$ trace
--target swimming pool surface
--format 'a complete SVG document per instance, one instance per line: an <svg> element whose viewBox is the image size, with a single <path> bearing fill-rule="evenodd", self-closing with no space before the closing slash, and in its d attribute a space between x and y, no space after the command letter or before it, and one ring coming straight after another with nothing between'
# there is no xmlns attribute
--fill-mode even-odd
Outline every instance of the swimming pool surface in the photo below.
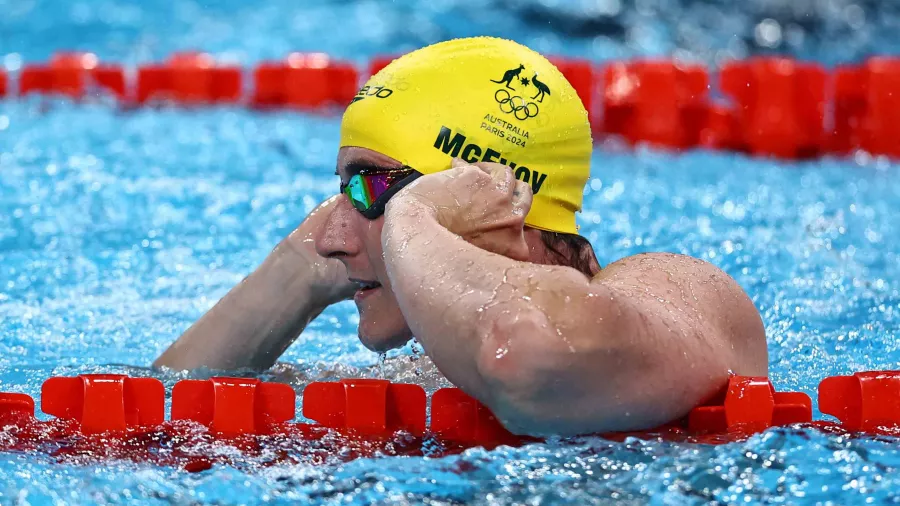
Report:
<svg viewBox="0 0 900 506"><path fill-rule="evenodd" d="M319 202L336 191L335 163L339 118L333 115L252 112L237 108L119 110L111 105L34 99L0 102L0 390L24 392L38 399L41 382L49 376L96 372L159 376L168 387L184 376L145 369L164 348L253 268ZM793 163L698 151L678 155L641 149L631 152L598 146L580 222L603 264L643 251L670 251L698 256L721 267L747 290L762 313L768 334L771 376L777 388L811 393L824 376L900 366L900 166L866 156ZM487 451L479 448L446 458L385 457L268 467L254 461L195 474L141 463L59 464L46 455L0 453L0 504L239 504L282 503L351 504L394 503L572 504L622 502L627 504L794 503L879 504L900 502L900 443L896 438L840 437L811 430L773 429L742 442L717 447L633 440L622 443L586 438ZM566 37L532 18L547 9L576 28L586 26L566 2L478 2L434 1L420 7L413 2L269 2L262 6L230 0L210 6L183 0L163 2L0 0L0 62L13 70L23 61L41 61L58 49L88 49L109 60L133 63L162 58L179 49L201 49L248 64L295 50L321 50L362 63L371 55L400 52L447 37L481 34L506 35L548 53L589 56L595 60L678 51L705 59L748 50L728 41L725 34L752 27L753 1L716 24L704 22L718 6L656 2L597 2L605 9L620 9L601 37ZM300 389L308 377L369 375L412 381L409 346L384 365L356 341L356 311L349 301L327 310L290 348L269 378L290 378ZM877 50L898 50L890 31L900 19L888 6L877 18L865 4L869 17L838 50L825 36L786 50L828 62ZM832 2L822 15L825 34L848 15L850 3ZM696 37L687 40L671 21L675 12L696 23ZM437 382L426 373L418 380L433 388Z"/></svg>

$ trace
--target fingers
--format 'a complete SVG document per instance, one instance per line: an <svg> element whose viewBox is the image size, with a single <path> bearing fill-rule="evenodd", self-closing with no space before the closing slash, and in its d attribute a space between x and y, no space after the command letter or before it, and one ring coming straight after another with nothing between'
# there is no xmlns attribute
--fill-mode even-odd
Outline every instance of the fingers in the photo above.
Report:
<svg viewBox="0 0 900 506"><path fill-rule="evenodd" d="M516 180L511 203L515 209L522 209L524 215L526 215L530 209L533 197L532 191L530 185L522 181Z"/></svg>
<svg viewBox="0 0 900 506"><path fill-rule="evenodd" d="M511 195L515 188L516 179L511 168L503 164L492 162L477 162L470 164L458 158L454 158L452 164L453 168L473 167L478 169L490 176L492 180L496 181L504 191Z"/></svg>
<svg viewBox="0 0 900 506"><path fill-rule="evenodd" d="M509 190L512 191L516 181L512 169L507 166L499 164L487 163L482 163L475 165L485 171L495 180L499 183L507 184L509 186Z"/></svg>
<svg viewBox="0 0 900 506"><path fill-rule="evenodd" d="M499 163L491 162L477 162L472 165L480 169L493 177L497 178L496 176L504 175L507 173L512 177L512 169L505 165Z"/></svg>
<svg viewBox="0 0 900 506"><path fill-rule="evenodd" d="M452 161L451 168L461 168L469 166L477 168L486 173L493 176L507 171L511 172L511 168L502 164L494 162L479 162L469 163L459 158L454 158Z"/></svg>
<svg viewBox="0 0 900 506"><path fill-rule="evenodd" d="M516 211L516 215L520 213L524 217L530 210L533 198L532 190L529 184L525 182L517 180L511 168L503 164L491 162L478 162L470 164L463 160L455 157L452 161L452 167L456 169L463 169L466 167L473 167L478 169L490 176L491 180L496 181L499 187L509 195L512 206Z"/></svg>

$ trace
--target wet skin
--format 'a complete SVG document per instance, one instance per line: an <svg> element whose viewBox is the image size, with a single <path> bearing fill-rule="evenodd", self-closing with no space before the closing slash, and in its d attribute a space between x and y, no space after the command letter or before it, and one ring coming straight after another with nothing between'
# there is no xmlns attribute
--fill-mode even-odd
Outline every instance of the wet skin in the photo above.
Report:
<svg viewBox="0 0 900 506"><path fill-rule="evenodd" d="M379 351L401 346L414 334L441 373L450 381L486 404L510 430L529 434L570 434L650 428L682 416L725 386L729 374L766 376L767 356L764 329L757 310L741 288L717 267L697 259L665 253L642 254L613 262L592 279L570 267L553 265L537 231L523 224L531 202L531 187L514 179L510 168L494 164L470 165L456 161L451 169L421 177L391 198L382 217L370 221L357 212L344 195L331 198L314 211L259 266L176 341L153 365L175 368L264 369L270 367L310 321L329 305L352 296L360 312L359 337L366 347ZM369 150L346 147L339 151L337 173L344 181L363 166L398 167L398 161Z"/></svg>
<svg viewBox="0 0 900 506"><path fill-rule="evenodd" d="M592 280L571 268L545 265L548 257L537 231L524 226L523 206L530 206L530 188L512 179L509 169L492 163L477 167L462 164L453 170L423 177L393 197L384 216L372 222L361 216L344 198L334 206L315 244L318 254L342 261L352 278L379 286L357 291L355 299L360 312L360 339L369 349L382 350L404 344L414 333L439 369L454 383L489 405L514 430L532 433L555 432L570 433L652 427L681 415L721 387L731 372L747 375L767 375L767 356L763 325L751 301L732 279L711 264L688 257L663 253L639 255L612 263ZM400 163L373 151L346 147L339 154L338 173L345 181L358 166L397 167Z"/></svg>
<svg viewBox="0 0 900 506"><path fill-rule="evenodd" d="M367 219L354 208L347 198L340 196L323 223L315 241L316 251L321 257L338 260L346 266L348 279L360 285L378 284L373 288L358 287L353 297L360 314L359 335L361 342L372 351L384 351L402 346L412 338L412 334L398 305L386 272L382 242L382 232L384 225L384 215L372 221ZM386 169L400 167L401 163L380 153L362 148L349 147L340 149L336 174L345 182L362 168L379 168ZM537 230L528 228L524 232L528 251L519 255L522 259L545 264L548 256Z"/></svg>
<svg viewBox="0 0 900 506"><path fill-rule="evenodd" d="M360 313L359 334L361 342L372 351L384 351L404 345L412 336L394 296L385 268L381 240L384 216L370 221L355 209L346 197L340 196L322 225L315 242L316 251L321 257L339 260L346 268L349 279L360 284L352 297ZM377 152L356 148L343 148L338 155L337 174L344 183L362 168L396 168L403 164Z"/></svg>

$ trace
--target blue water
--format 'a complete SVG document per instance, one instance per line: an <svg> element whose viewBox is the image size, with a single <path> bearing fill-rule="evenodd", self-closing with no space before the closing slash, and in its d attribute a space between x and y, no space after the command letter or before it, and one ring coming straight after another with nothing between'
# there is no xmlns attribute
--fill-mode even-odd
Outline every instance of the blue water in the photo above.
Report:
<svg viewBox="0 0 900 506"><path fill-rule="evenodd" d="M334 167L339 126L337 117L291 113L256 113L234 108L120 111L108 105L33 99L0 102L0 389L38 395L46 377L99 371L159 376L169 387L184 376L149 371L145 367L174 339L252 269L320 201L336 190ZM697 256L720 266L746 289L764 316L769 341L771 377L779 389L814 392L820 378L862 370L900 368L900 179L900 165L862 155L797 164L698 151L680 155L646 150L626 152L598 146L580 224L604 264L642 251L671 251ZM244 504L305 502L327 504L416 503L567 504L622 502L627 504L900 503L900 452L897 439L827 435L813 430L773 429L746 441L717 447L632 440L618 444L593 437L488 451L477 449L446 458L386 457L267 467L253 460L196 474L141 463L58 464L45 455L0 454L0 504ZM450 36L486 33L513 37L544 51L595 58L675 53L709 61L721 55L773 50L829 61L898 49L890 31L900 19L889 5L862 3L863 25L851 2L831 2L811 18L774 2L748 2L737 10L717 3L591 2L595 9L620 9L606 25L572 7L588 2L491 2L433 1L419 7L413 2L269 2L264 5L233 1L210 6L183 0L134 3L0 0L0 63L12 69L61 49L93 49L104 59L132 62L161 58L177 49L200 48L247 63L297 50L319 49L363 63L370 55L398 52ZM310 378L365 375L420 382L432 388L440 383L407 346L384 364L355 340L357 316L350 302L330 308L304 332L267 379L289 380L299 388ZM785 40L777 47L761 47L756 33L760 19L784 20ZM832 34L849 32L839 50ZM819 20L791 27L792 17ZM708 22L716 12L725 12L719 23ZM341 21L337 34L323 29Z"/></svg>

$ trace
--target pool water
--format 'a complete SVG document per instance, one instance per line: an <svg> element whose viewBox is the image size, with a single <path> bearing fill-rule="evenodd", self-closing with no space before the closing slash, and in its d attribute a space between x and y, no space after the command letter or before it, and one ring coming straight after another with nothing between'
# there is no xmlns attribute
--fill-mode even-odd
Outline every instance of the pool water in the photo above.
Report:
<svg viewBox="0 0 900 506"><path fill-rule="evenodd" d="M338 115L248 111L238 108L120 110L108 104L31 99L0 102L0 390L39 395L41 382L49 376L110 371L161 378L168 387L186 375L147 370L153 358L255 266L316 204L337 190L334 168L339 124ZM643 251L669 251L697 256L720 266L746 289L763 315L769 341L770 373L777 388L811 393L824 376L900 366L900 170L896 163L863 155L795 163L700 151L677 154L642 149L627 151L608 145L597 147L580 222L603 264ZM724 446L580 438L438 458L377 456L346 462L338 455L324 462L270 465L252 458L192 475L176 468L122 461L59 464L44 453L0 453L0 504L247 504L304 502L322 504L423 503L539 504L874 503L900 502L900 447L896 438L841 436L783 427ZM588 35L594 22L563 2L488 2L434 1L420 7L413 2L270 2L262 6L233 1L207 6L188 1L128 3L0 0L0 61L9 68L44 59L56 49L91 49L105 59L132 63L163 58L175 50L199 48L248 64L294 50L321 50L362 63L372 55L399 52L447 37L480 34L506 35L550 53L588 56L594 59L677 52L704 60L756 51L753 19L765 2L752 2L732 12L720 5L666 2L597 2L617 11ZM420 383L432 389L441 384L411 346L396 352L384 363L355 340L357 315L351 302L331 307L304 332L266 379L289 380L299 388L312 378L366 375ZM849 59L870 51L895 49L889 31L900 19L889 7L861 4L866 24L855 27L841 55ZM798 25L807 42L798 46L786 39L780 50L830 61L828 35L844 29L850 3L832 2L816 26ZM685 39L672 19L672 11L696 20L697 37ZM728 13L721 25L704 24L711 8ZM326 36L320 28L341 20L343 30ZM722 38L729 31L742 34L738 45ZM227 444L196 450L227 453ZM535 12L551 19L548 25L534 21ZM564 36L566 26L579 37Z"/></svg>

